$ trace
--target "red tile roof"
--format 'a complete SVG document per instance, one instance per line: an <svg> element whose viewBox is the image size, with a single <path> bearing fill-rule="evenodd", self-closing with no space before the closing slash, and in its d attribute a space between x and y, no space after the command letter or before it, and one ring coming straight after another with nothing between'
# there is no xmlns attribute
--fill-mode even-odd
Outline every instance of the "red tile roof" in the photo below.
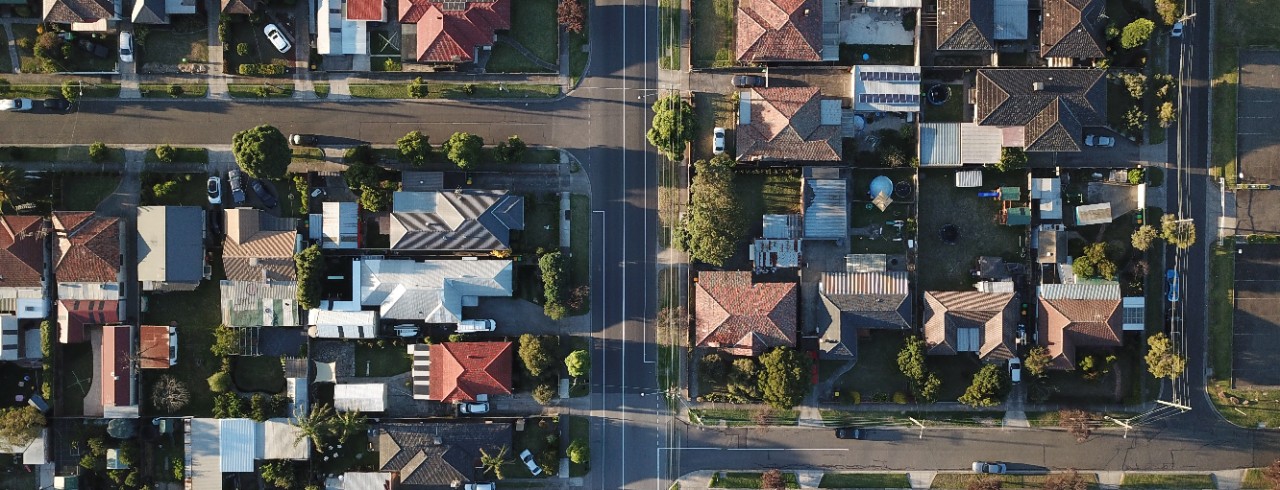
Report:
<svg viewBox="0 0 1280 490"><path fill-rule="evenodd" d="M38 287L42 285L44 261L43 240L39 234L42 218L31 216L0 216L0 287Z"/></svg>
<svg viewBox="0 0 1280 490"><path fill-rule="evenodd" d="M474 1L459 0L447 2L428 0L399 0L400 23L417 24L416 41L416 58L418 62L456 63L473 61L476 48L493 44L494 31L511 29L510 0ZM460 5L461 9L452 9L454 4Z"/></svg>
<svg viewBox="0 0 1280 490"><path fill-rule="evenodd" d="M698 274L695 294L696 346L721 349L735 355L758 355L767 348L781 346L794 347L796 342L797 289L795 283L753 283L751 273L744 271L706 271Z"/></svg>
<svg viewBox="0 0 1280 490"><path fill-rule="evenodd" d="M363 21L384 21L385 12L383 6L383 0L347 0L345 16L346 20Z"/></svg>
<svg viewBox="0 0 1280 490"><path fill-rule="evenodd" d="M139 359L140 369L166 369L170 367L169 361L170 357L169 347L170 343L169 327L146 325L140 327Z"/></svg>
<svg viewBox="0 0 1280 490"><path fill-rule="evenodd" d="M113 300L58 300L59 342L64 343L77 343L85 340L85 327L91 325L101 325L119 322L119 301Z"/></svg>
<svg viewBox="0 0 1280 490"><path fill-rule="evenodd" d="M822 61L822 4L817 0L740 0L736 15L737 21L736 54L737 60L743 62L772 61Z"/></svg>
<svg viewBox="0 0 1280 490"><path fill-rule="evenodd" d="M430 378L428 399L445 402L464 401L475 401L477 395L511 394L512 388L513 343L509 342L446 342L430 345Z"/></svg>
<svg viewBox="0 0 1280 490"><path fill-rule="evenodd" d="M58 239L54 252L55 276L59 282L101 282L112 283L119 282L118 276L121 264L118 218L96 216L91 212L54 212L52 219Z"/></svg>
<svg viewBox="0 0 1280 490"><path fill-rule="evenodd" d="M102 390L102 407L130 406L134 404L131 398L130 381L132 377L129 360L131 338L130 333L131 327L126 325L103 326L100 379Z"/></svg>
<svg viewBox="0 0 1280 490"><path fill-rule="evenodd" d="M1076 347L1117 347L1122 345L1123 312L1121 299L1047 299L1042 297L1039 301L1038 328L1041 341L1046 343L1051 359L1051 368L1069 370L1076 368Z"/></svg>
<svg viewBox="0 0 1280 490"><path fill-rule="evenodd" d="M842 159L842 144L839 124L822 124L821 104L824 98L815 87L771 87L751 89L749 106L750 118L748 124L739 124L736 133L738 161L776 160L825 161L838 161Z"/></svg>

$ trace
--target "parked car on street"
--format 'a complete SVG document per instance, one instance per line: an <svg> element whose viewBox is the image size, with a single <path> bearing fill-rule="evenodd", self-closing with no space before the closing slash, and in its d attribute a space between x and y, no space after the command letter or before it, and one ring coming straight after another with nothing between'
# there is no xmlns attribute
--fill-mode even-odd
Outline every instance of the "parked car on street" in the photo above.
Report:
<svg viewBox="0 0 1280 490"><path fill-rule="evenodd" d="M835 434L838 439L846 439L861 440L865 439L865 431L859 428L853 427L844 427L835 429Z"/></svg>
<svg viewBox="0 0 1280 490"><path fill-rule="evenodd" d="M292 47L291 43L287 40L279 28L274 24L268 24L264 27L263 31L274 47L281 53L287 53Z"/></svg>
<svg viewBox="0 0 1280 490"><path fill-rule="evenodd" d="M1113 147L1115 144L1115 138L1090 134L1085 136L1085 145L1091 147Z"/></svg>
<svg viewBox="0 0 1280 490"><path fill-rule="evenodd" d="M725 128L717 127L713 131L713 154L718 155L725 153L726 139L726 132Z"/></svg>
<svg viewBox="0 0 1280 490"><path fill-rule="evenodd" d="M13 99L0 99L0 111L21 112L32 110L33 104L31 99L23 98L15 98Z"/></svg>
<svg viewBox="0 0 1280 490"><path fill-rule="evenodd" d="M210 176L207 182L207 194L208 200L211 205L222 205L222 189L220 176Z"/></svg>
<svg viewBox="0 0 1280 490"><path fill-rule="evenodd" d="M765 86L766 82L764 76L754 75L736 75L732 80L734 87L743 88L761 87Z"/></svg>
<svg viewBox="0 0 1280 490"><path fill-rule="evenodd" d="M66 99L60 98L54 98L52 99L46 99L42 101L43 108L51 112L65 113L69 111L70 107L70 103Z"/></svg>
<svg viewBox="0 0 1280 490"><path fill-rule="evenodd" d="M519 456L521 460L529 470L532 475L536 477L541 475L543 472L541 468L534 459L532 453L527 449L523 450Z"/></svg>
<svg viewBox="0 0 1280 490"><path fill-rule="evenodd" d="M972 462L972 470L974 473L985 474L1005 474L1007 470L1007 467L1005 463L993 462Z"/></svg>
<svg viewBox="0 0 1280 490"><path fill-rule="evenodd" d="M278 200L269 186L264 185L261 179L251 179L251 187L255 194L262 202L266 207L272 209L276 208L278 204Z"/></svg>
<svg viewBox="0 0 1280 490"><path fill-rule="evenodd" d="M316 146L318 143L318 137L313 134L291 134L289 138L290 145L299 146Z"/></svg>
<svg viewBox="0 0 1280 490"><path fill-rule="evenodd" d="M121 31L119 38L119 46L118 51L121 63L130 63L134 62L134 55L132 33L128 31Z"/></svg>
<svg viewBox="0 0 1280 490"><path fill-rule="evenodd" d="M228 182L231 192L234 206L240 206L244 204L245 200L245 195L242 184L242 173L237 169L231 169L228 174Z"/></svg>

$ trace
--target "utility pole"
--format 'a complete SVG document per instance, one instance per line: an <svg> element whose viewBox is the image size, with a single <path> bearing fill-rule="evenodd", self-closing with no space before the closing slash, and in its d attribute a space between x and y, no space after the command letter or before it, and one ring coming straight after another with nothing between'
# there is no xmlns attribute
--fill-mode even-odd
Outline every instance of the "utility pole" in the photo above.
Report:
<svg viewBox="0 0 1280 490"><path fill-rule="evenodd" d="M924 424L918 420L912 417L907 417L909 421L910 421L916 425L920 428L918 439L923 439L923 432L925 428Z"/></svg>
<svg viewBox="0 0 1280 490"><path fill-rule="evenodd" d="M1108 420L1117 424L1125 429L1123 438L1127 439L1127 435L1129 430L1133 428L1131 424L1128 423L1129 418L1124 421L1114 418L1110 416L1104 416L1104 419Z"/></svg>
<svg viewBox="0 0 1280 490"><path fill-rule="evenodd" d="M1189 406L1173 402L1169 402L1158 399L1154 401L1157 403L1182 410L1184 412L1190 411L1193 409Z"/></svg>

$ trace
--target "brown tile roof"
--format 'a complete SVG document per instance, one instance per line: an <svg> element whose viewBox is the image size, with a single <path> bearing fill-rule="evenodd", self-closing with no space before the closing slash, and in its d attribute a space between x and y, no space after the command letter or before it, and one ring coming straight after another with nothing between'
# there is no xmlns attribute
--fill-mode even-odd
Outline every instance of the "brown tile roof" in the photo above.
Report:
<svg viewBox="0 0 1280 490"><path fill-rule="evenodd" d="M221 12L225 14L234 14L249 15L253 13L257 8L258 3L257 0L221 0Z"/></svg>
<svg viewBox="0 0 1280 490"><path fill-rule="evenodd" d="M734 355L758 355L765 349L778 346L794 347L796 342L797 288L795 283L753 283L751 273L744 271L705 271L698 274L695 292L696 346L722 349Z"/></svg>
<svg viewBox="0 0 1280 490"><path fill-rule="evenodd" d="M821 105L824 99L814 87L772 87L751 89L748 93L750 117L748 124L739 124L736 131L738 161L784 160L811 161L839 161L842 157L842 144L839 124L822 125Z"/></svg>
<svg viewBox="0 0 1280 490"><path fill-rule="evenodd" d="M995 17L994 0L939 0L937 22L937 49L942 50L991 51L995 49L993 38L995 26Z"/></svg>
<svg viewBox="0 0 1280 490"><path fill-rule="evenodd" d="M445 402L466 401L475 401L480 394L495 395L512 393L512 374L513 344L509 342L447 342L430 346L430 368L429 399Z"/></svg>
<svg viewBox="0 0 1280 490"><path fill-rule="evenodd" d="M822 3L817 0L740 0L736 13L737 29L735 54L738 61L747 63L765 61L822 61Z"/></svg>
<svg viewBox="0 0 1280 490"><path fill-rule="evenodd" d="M1044 0L1043 6L1044 10L1040 52L1042 57L1047 58L1053 57L1083 59L1100 58L1105 56L1104 42L1102 37L1104 0Z"/></svg>
<svg viewBox="0 0 1280 490"><path fill-rule="evenodd" d="M169 360L170 335L168 326L145 325L140 327L139 338L139 367L143 369L166 369L170 367Z"/></svg>
<svg viewBox="0 0 1280 490"><path fill-rule="evenodd" d="M1052 299L1041 297L1038 303L1038 325L1039 337L1047 346L1051 360L1051 368L1068 370L1076 368L1076 347L1114 347L1122 345L1123 310L1121 298L1109 299L1074 299L1058 298Z"/></svg>
<svg viewBox="0 0 1280 490"><path fill-rule="evenodd" d="M110 19L115 17L114 4L111 0L43 0L43 18L45 22L70 24L71 23L91 23L103 19Z"/></svg>
<svg viewBox="0 0 1280 490"><path fill-rule="evenodd" d="M225 210L227 234L223 246L223 262L227 280L259 282L268 281L296 281L295 263L293 259L297 233L291 220L274 218L256 209L238 208Z"/></svg>
<svg viewBox="0 0 1280 490"><path fill-rule="evenodd" d="M42 227L42 218L33 216L0 216L0 287L40 287L43 283L44 252L43 247L43 238L39 233Z"/></svg>
<svg viewBox="0 0 1280 490"><path fill-rule="evenodd" d="M417 24L416 39L416 58L418 62L431 63L456 63L473 61L477 46L492 45L495 31L511 29L511 0L468 1L462 0L445 2L432 0L399 0L400 23Z"/></svg>
<svg viewBox="0 0 1280 490"><path fill-rule="evenodd" d="M1024 127L1026 151L1079 151L1083 128L1105 126L1107 96L1105 70L1062 68L1023 68L1019 69L980 69L976 77L975 122L981 126Z"/></svg>
<svg viewBox="0 0 1280 490"><path fill-rule="evenodd" d="M129 406L133 405L130 382L132 378L132 374L129 361L131 340L131 327L127 325L103 326L103 331L100 357L101 365L99 384L102 388L102 407L108 407Z"/></svg>
<svg viewBox="0 0 1280 490"><path fill-rule="evenodd" d="M54 249L55 278L60 282L101 282L110 283L119 282L119 274L121 263L119 220L114 217L95 216L93 212L54 212L52 219L53 226L57 234L57 243Z"/></svg>
<svg viewBox="0 0 1280 490"><path fill-rule="evenodd" d="M924 316L926 341L929 355L953 355L958 353L957 329L978 329L977 354L982 360L991 362L1009 359L1015 356L1014 333L1018 313L1014 294L996 294L973 291L927 291L924 295L925 303Z"/></svg>

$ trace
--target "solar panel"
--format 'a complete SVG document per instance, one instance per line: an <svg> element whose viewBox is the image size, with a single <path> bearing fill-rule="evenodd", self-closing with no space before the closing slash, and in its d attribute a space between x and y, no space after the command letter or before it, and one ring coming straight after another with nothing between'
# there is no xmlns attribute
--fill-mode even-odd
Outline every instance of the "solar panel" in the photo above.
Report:
<svg viewBox="0 0 1280 490"><path fill-rule="evenodd" d="M443 2L443 10L448 11L462 11L466 9L466 2L458 0L451 0Z"/></svg>
<svg viewBox="0 0 1280 490"><path fill-rule="evenodd" d="M918 104L921 97L917 94L859 94L859 103L869 103L874 104L878 103L885 104Z"/></svg>
<svg viewBox="0 0 1280 490"><path fill-rule="evenodd" d="M911 72L890 72L864 71L859 73L859 78L863 81L918 81L922 78L919 73Z"/></svg>

